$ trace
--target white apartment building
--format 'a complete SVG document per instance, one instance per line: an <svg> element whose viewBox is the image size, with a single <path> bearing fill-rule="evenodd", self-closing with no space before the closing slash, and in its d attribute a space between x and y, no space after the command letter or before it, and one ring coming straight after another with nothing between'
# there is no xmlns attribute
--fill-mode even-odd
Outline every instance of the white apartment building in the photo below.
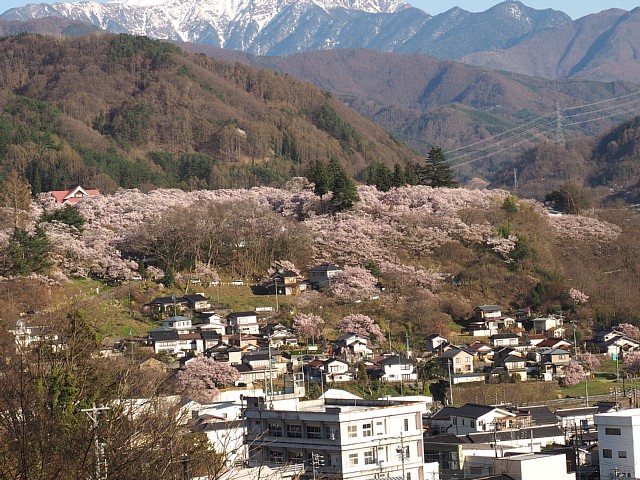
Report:
<svg viewBox="0 0 640 480"><path fill-rule="evenodd" d="M595 415L595 420L598 430L598 439L600 463L600 480L608 480L618 478L640 478L640 409L637 408Z"/></svg>
<svg viewBox="0 0 640 480"><path fill-rule="evenodd" d="M335 399L296 401L285 408L262 397L248 398L245 414L247 425L247 434L245 440L249 449L249 466L262 464L272 466L301 465L304 471L303 477L354 480L375 479L431 480L434 476L432 469L425 475L422 428L422 414L425 410L425 402L416 402L381 400Z"/></svg>

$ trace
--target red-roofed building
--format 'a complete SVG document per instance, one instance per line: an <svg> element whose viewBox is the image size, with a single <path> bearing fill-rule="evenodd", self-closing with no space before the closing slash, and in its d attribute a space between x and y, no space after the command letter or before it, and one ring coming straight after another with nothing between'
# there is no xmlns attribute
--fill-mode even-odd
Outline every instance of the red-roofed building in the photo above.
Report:
<svg viewBox="0 0 640 480"><path fill-rule="evenodd" d="M53 196L57 203L64 205L71 204L76 204L81 200L88 197L97 196L101 195L101 192L98 190L85 190L80 185L71 187L69 190L59 191L53 191L47 192Z"/></svg>

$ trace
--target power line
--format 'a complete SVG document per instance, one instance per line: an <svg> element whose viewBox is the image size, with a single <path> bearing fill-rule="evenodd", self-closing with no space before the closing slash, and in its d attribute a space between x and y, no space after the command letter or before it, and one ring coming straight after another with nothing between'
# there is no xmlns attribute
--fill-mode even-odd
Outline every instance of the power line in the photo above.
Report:
<svg viewBox="0 0 640 480"><path fill-rule="evenodd" d="M563 129L572 126L576 126L625 114L630 115L633 111L619 110L640 104L640 97L633 99L634 95L640 95L640 91L607 101L596 102L580 107L572 107L568 109L556 109L554 119L550 114L538 117L525 124L489 138L475 142L472 144L449 151L447 154L451 154L478 144L494 140L508 133L511 135L484 146L478 150L462 153L454 158L459 162L452 166L457 167L485 159L490 156L501 152L511 147L517 147L528 141L528 138L512 143L516 140L528 134L532 136L547 133L555 129L556 133L556 140L562 141L564 136ZM588 112L580 112L569 115L563 116L562 112L579 109L587 106L600 105L623 98L631 99L617 105L611 105ZM608 112L607 114L576 122L566 122L566 120L587 115L593 115ZM535 122L546 119L544 123L536 126ZM523 126L530 126L525 130L518 132ZM506 143L507 147L495 149ZM468 160L463 160L476 156Z"/></svg>

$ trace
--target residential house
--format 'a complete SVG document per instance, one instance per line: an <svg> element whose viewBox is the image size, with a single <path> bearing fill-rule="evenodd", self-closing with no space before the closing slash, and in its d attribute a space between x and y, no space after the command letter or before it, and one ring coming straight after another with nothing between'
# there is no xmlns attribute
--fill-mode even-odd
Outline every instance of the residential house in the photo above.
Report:
<svg viewBox="0 0 640 480"><path fill-rule="evenodd" d="M298 345L298 338L294 333L281 323L275 323L271 322L261 327L260 332L262 336L262 346L268 346L269 342L273 348L278 348L285 345L295 346Z"/></svg>
<svg viewBox="0 0 640 480"><path fill-rule="evenodd" d="M243 353L242 349L237 346L233 346L225 343L219 342L219 343L210 347L206 350L205 355L215 359L215 360L233 365L238 365L242 363L242 357Z"/></svg>
<svg viewBox="0 0 640 480"><path fill-rule="evenodd" d="M544 350L549 349L566 349L572 346L573 344L561 338L548 338L536 343L535 348Z"/></svg>
<svg viewBox="0 0 640 480"><path fill-rule="evenodd" d="M432 334L425 338L426 346L426 351L432 353L437 352L441 352L445 346L449 343L446 338L438 334Z"/></svg>
<svg viewBox="0 0 640 480"><path fill-rule="evenodd" d="M590 426L594 425L594 418L598 411L599 407L595 406L591 407L581 407L565 409L559 409L554 412L558 419L558 423L561 428L570 430L581 429L586 429Z"/></svg>
<svg viewBox="0 0 640 480"><path fill-rule="evenodd" d="M197 312L201 312L211 308L211 304L208 298L202 293L196 293L194 294L186 295L183 297L187 302L188 307L193 310Z"/></svg>
<svg viewBox="0 0 640 480"><path fill-rule="evenodd" d="M560 326L549 329L546 333L549 338L564 338L567 332L567 329L563 326Z"/></svg>
<svg viewBox="0 0 640 480"><path fill-rule="evenodd" d="M629 478L635 479L640 478L640 409L635 408L620 411L595 415L595 421L598 431L599 458L600 470L600 479Z"/></svg>
<svg viewBox="0 0 640 480"><path fill-rule="evenodd" d="M498 305L484 305L478 306L474 309L474 315L477 321L485 321L489 319L497 320L498 318L502 317L502 307Z"/></svg>
<svg viewBox="0 0 640 480"><path fill-rule="evenodd" d="M182 356L189 352L204 353L204 343L201 334L193 328L191 318L180 316L173 316L163 320L160 326L149 331L149 340L151 341L155 354L162 353L174 354Z"/></svg>
<svg viewBox="0 0 640 480"><path fill-rule="evenodd" d="M314 377L326 383L331 383L355 380L355 372L351 370L348 363L333 357L325 360L316 360L309 363L309 372L311 377Z"/></svg>
<svg viewBox="0 0 640 480"><path fill-rule="evenodd" d="M308 283L304 281L303 277L297 273L291 270L281 269L271 275L266 286L267 293L272 294L276 294L276 287L278 295L298 295L307 290Z"/></svg>
<svg viewBox="0 0 640 480"><path fill-rule="evenodd" d="M596 332L592 340L588 341L587 344L592 345L600 351L601 353L608 354L615 358L624 354L624 352L640 350L640 342L637 341L615 330L603 330Z"/></svg>
<svg viewBox="0 0 640 480"><path fill-rule="evenodd" d="M467 383L486 382L486 374L482 372L474 372L472 373L465 373L467 374L459 373L455 373L451 375L451 381L453 385L464 384L462 383Z"/></svg>
<svg viewBox="0 0 640 480"><path fill-rule="evenodd" d="M493 356L493 349L489 344L480 341L476 341L463 348L468 352L474 355L477 360L482 361L486 360Z"/></svg>
<svg viewBox="0 0 640 480"><path fill-rule="evenodd" d="M225 318L214 312L202 312L193 318L193 325L200 331L214 332L221 336L225 336L227 329L227 322Z"/></svg>
<svg viewBox="0 0 640 480"><path fill-rule="evenodd" d="M489 337L490 343L491 341L492 346L497 347L511 346L513 347L518 345L520 340L519 335L511 333L498 333L500 334L495 334Z"/></svg>
<svg viewBox="0 0 640 480"><path fill-rule="evenodd" d="M425 418L425 423L427 430L429 436L440 435L448 433L452 426L451 414L457 410L457 407L450 406L446 406L431 415Z"/></svg>
<svg viewBox="0 0 640 480"><path fill-rule="evenodd" d="M524 339L525 343L526 344L533 348L537 347L539 344L547 339L546 335L542 334L526 334Z"/></svg>
<svg viewBox="0 0 640 480"><path fill-rule="evenodd" d="M448 350L439 356L440 362L443 369L451 373L458 374L464 374L473 373L474 369L474 356L464 349L456 347Z"/></svg>
<svg viewBox="0 0 640 480"><path fill-rule="evenodd" d="M238 347L243 351L254 351L260 349L259 344L259 338L253 335L245 334L235 334L228 337L228 343L232 346Z"/></svg>
<svg viewBox="0 0 640 480"><path fill-rule="evenodd" d="M488 337L495 334L499 333L499 327L497 319L487 318L486 320L474 321L469 322L466 326L465 330L470 336L479 337Z"/></svg>
<svg viewBox="0 0 640 480"><path fill-rule="evenodd" d="M372 359L373 367L369 370L369 374L372 378L383 381L397 382L402 381L413 381L417 380L417 374L413 361L402 355L395 354L393 355L385 355Z"/></svg>
<svg viewBox="0 0 640 480"><path fill-rule="evenodd" d="M199 333L203 343L203 348L205 351L217 345L221 342L223 337L220 333L214 330L201 330L198 328L196 328L197 333Z"/></svg>
<svg viewBox="0 0 640 480"><path fill-rule="evenodd" d="M327 263L325 263L312 268L308 270L309 282L313 289L321 289L330 287L331 280L341 269L335 265Z"/></svg>
<svg viewBox="0 0 640 480"><path fill-rule="evenodd" d="M236 334L240 333L244 335L246 334L255 335L259 335L259 325L257 321L257 316L256 312L247 311L243 312L236 312L230 313L227 317L227 322L232 334Z"/></svg>
<svg viewBox="0 0 640 480"><path fill-rule="evenodd" d="M513 331L519 331L523 329L522 323L516 320L515 318L507 316L502 317L497 319L498 327L500 330L504 331L508 330Z"/></svg>
<svg viewBox="0 0 640 480"><path fill-rule="evenodd" d="M145 305L145 307L158 313L165 314L167 313L176 315L189 305L186 299L172 295L173 296L158 297Z"/></svg>
<svg viewBox="0 0 640 480"><path fill-rule="evenodd" d="M466 404L457 408L455 412L451 412L452 431L457 435L466 434L476 432L484 432L511 428L517 425L516 419L517 414L512 412L505 408L471 403Z"/></svg>
<svg viewBox="0 0 640 480"><path fill-rule="evenodd" d="M550 373L554 376L563 376L563 367L571 361L571 356L568 351L560 349L547 349L539 352L540 358L539 364L541 373Z"/></svg>
<svg viewBox="0 0 640 480"><path fill-rule="evenodd" d="M287 363L278 361L280 353L274 350L270 353L264 351L248 352L242 356L242 363L249 366L252 370L256 371L258 370L262 371L267 370L269 378L277 378L287 372Z"/></svg>
<svg viewBox="0 0 640 480"><path fill-rule="evenodd" d="M502 478L516 479L521 480L537 480L544 478L559 480L576 480L576 473L567 471L567 456L563 454L522 453L517 455L502 456L498 458L484 457L485 464L492 468L486 472L494 474L500 474ZM480 473L478 463L475 468L471 466L468 472L469 475L476 475Z"/></svg>
<svg viewBox="0 0 640 480"><path fill-rule="evenodd" d="M501 367L505 369L505 373L510 376L517 376L520 381L526 381L527 379L526 359L518 355L513 355L513 354L501 359L499 364L496 364L497 367Z"/></svg>
<svg viewBox="0 0 640 480"><path fill-rule="evenodd" d="M551 315L547 317L542 317L536 318L532 320L534 332L538 334L542 334L555 328L563 326L564 321L564 317L559 315Z"/></svg>
<svg viewBox="0 0 640 480"><path fill-rule="evenodd" d="M84 189L80 186L76 185L67 190L57 191L53 191L47 192L55 199L56 203L64 206L69 205L74 205L86 198L100 195L101 194L100 190L94 189Z"/></svg>
<svg viewBox="0 0 640 480"><path fill-rule="evenodd" d="M334 352L336 355L343 356L350 362L356 362L363 359L369 358L373 355L373 351L369 346L369 339L365 336L354 333L347 333L342 335L336 340L335 345Z"/></svg>
<svg viewBox="0 0 640 480"><path fill-rule="evenodd" d="M398 478L420 480L425 464L423 450L422 417L426 403L388 400L329 399L304 401L292 400L286 405L263 398L249 397L245 414L247 421L247 433L245 441L249 448L248 465L302 465L304 469L303 478L339 478L345 480L367 480L373 478Z"/></svg>
<svg viewBox="0 0 640 480"><path fill-rule="evenodd" d="M25 320L21 319L17 321L14 329L8 331L13 334L17 352L36 347L46 345L53 349L54 352L64 348L64 342L56 331L52 327L43 325L33 326L29 326Z"/></svg>

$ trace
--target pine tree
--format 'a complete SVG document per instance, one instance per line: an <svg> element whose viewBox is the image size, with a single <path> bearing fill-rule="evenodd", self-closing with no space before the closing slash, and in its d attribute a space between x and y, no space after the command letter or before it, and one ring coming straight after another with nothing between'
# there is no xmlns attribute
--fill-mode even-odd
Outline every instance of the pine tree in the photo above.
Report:
<svg viewBox="0 0 640 480"><path fill-rule="evenodd" d="M391 188L392 184L392 175L390 170L385 164L378 162L370 164L367 181L367 184L371 185L375 185L379 191L387 191Z"/></svg>
<svg viewBox="0 0 640 480"><path fill-rule="evenodd" d="M407 184L407 179L406 181L405 173L402 168L401 164L396 163L391 177L391 186L397 188L401 187Z"/></svg>
<svg viewBox="0 0 640 480"><path fill-rule="evenodd" d="M328 167L332 180L331 188L333 195L331 201L334 211L341 211L349 209L358 201L360 200L355 183L346 171L346 170L336 159L332 158L329 163Z"/></svg>
<svg viewBox="0 0 640 480"><path fill-rule="evenodd" d="M459 185L455 178L450 166L446 162L446 157L442 148L433 146L428 152L428 159L432 167L432 172L431 185L434 187L458 187Z"/></svg>
<svg viewBox="0 0 640 480"><path fill-rule="evenodd" d="M309 180L314 183L314 193L321 198L330 191L331 185L331 177L326 163L322 160L316 159L310 164L307 175Z"/></svg>

